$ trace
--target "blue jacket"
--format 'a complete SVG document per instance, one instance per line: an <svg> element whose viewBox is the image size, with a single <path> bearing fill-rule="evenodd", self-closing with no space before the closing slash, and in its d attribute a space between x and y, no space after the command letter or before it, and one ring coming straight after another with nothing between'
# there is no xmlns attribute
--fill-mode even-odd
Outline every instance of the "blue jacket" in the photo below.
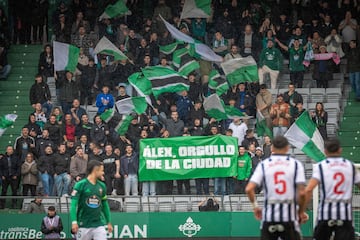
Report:
<svg viewBox="0 0 360 240"><path fill-rule="evenodd" d="M107 94L101 93L97 95L96 100L96 105L98 108L98 114L100 114L104 112L105 110L113 108L114 104L114 98L111 94ZM108 104L104 105L103 102L103 100L107 100L109 101Z"/></svg>
<svg viewBox="0 0 360 240"><path fill-rule="evenodd" d="M178 115L179 113L179 118L184 121L186 121L189 117L189 113L192 106L192 103L190 98L188 97L178 96L176 103L177 109Z"/></svg>

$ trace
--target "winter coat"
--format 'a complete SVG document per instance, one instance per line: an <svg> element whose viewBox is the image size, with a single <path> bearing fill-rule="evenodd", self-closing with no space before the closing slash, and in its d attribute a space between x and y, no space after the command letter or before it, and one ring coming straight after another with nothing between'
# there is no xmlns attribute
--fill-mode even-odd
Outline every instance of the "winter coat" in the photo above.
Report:
<svg viewBox="0 0 360 240"><path fill-rule="evenodd" d="M29 162L24 162L21 167L21 171L23 183L23 185L37 185L38 183L38 171L36 162L32 161L34 162L28 163Z"/></svg>
<svg viewBox="0 0 360 240"><path fill-rule="evenodd" d="M44 103L51 100L51 95L49 87L46 83L42 82L40 83L34 83L31 88L30 91L29 97L30 101L30 104L34 104L39 103L43 104Z"/></svg>

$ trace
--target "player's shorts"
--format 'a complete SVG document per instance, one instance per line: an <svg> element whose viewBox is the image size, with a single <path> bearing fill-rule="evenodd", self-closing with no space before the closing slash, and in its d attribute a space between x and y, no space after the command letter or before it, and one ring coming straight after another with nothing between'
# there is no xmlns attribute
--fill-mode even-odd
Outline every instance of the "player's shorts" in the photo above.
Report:
<svg viewBox="0 0 360 240"><path fill-rule="evenodd" d="M96 228L79 228L79 229L76 235L76 239L79 240L93 240L91 239L98 240L106 240L107 238L107 234L104 226L100 226Z"/></svg>
<svg viewBox="0 0 360 240"><path fill-rule="evenodd" d="M336 240L355 239L355 233L352 221L341 221L332 220L328 221L319 221L316 227L315 227L313 239L316 240L329 240L333 233L335 234L333 239Z"/></svg>
<svg viewBox="0 0 360 240"><path fill-rule="evenodd" d="M280 239L293 240L300 240L301 238L300 234L297 228L293 222L265 222L262 224L261 235L261 240L276 240Z"/></svg>

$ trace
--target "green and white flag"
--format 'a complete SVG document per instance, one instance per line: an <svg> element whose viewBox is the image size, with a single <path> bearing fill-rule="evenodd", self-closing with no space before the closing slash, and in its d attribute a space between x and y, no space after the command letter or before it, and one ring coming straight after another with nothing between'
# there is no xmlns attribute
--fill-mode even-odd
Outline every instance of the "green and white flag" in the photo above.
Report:
<svg viewBox="0 0 360 240"><path fill-rule="evenodd" d="M180 31L179 30L164 19L163 19L161 15L160 16L160 17L163 21L166 27L171 34L173 38L177 40L182 42L189 43L197 54L204 60L214 62L222 62L223 58L215 53L210 47L198 41L197 41L188 35Z"/></svg>
<svg viewBox="0 0 360 240"><path fill-rule="evenodd" d="M261 112L258 111L256 117L257 117L256 128L256 132L258 136L269 136L272 140L273 136L273 133L271 129L267 126L265 117L263 116Z"/></svg>
<svg viewBox="0 0 360 240"><path fill-rule="evenodd" d="M124 136L126 133L133 117L132 115L121 114L116 111L113 109L109 109L100 115L100 118L105 122L108 124L109 128L115 130L120 136Z"/></svg>
<svg viewBox="0 0 360 240"><path fill-rule="evenodd" d="M255 82L259 80L258 73L257 63L256 62L252 56L247 56L249 57L231 59L225 62L221 63L221 66L225 74L227 79L231 86L238 84L242 82Z"/></svg>
<svg viewBox="0 0 360 240"><path fill-rule="evenodd" d="M247 119L251 118L249 117L236 108L232 106L227 105L221 100L217 94L212 94L204 100L204 109L207 114L211 117L216 119L217 120L221 120L232 119L237 118Z"/></svg>
<svg viewBox="0 0 360 240"><path fill-rule="evenodd" d="M68 44L60 42L55 41L53 42L54 62L54 70L57 71L69 71L74 72L78 63L78 58L80 50L80 49L75 46Z"/></svg>
<svg viewBox="0 0 360 240"><path fill-rule="evenodd" d="M97 55L98 53L108 55L114 56L114 60L124 60L129 58L122 52L109 40L104 36L101 39L96 46L94 50L94 51Z"/></svg>
<svg viewBox="0 0 360 240"><path fill-rule="evenodd" d="M179 44L183 44L183 42L178 41L174 41L176 42L166 45L159 46L159 51L167 55L172 54L177 48Z"/></svg>
<svg viewBox="0 0 360 240"><path fill-rule="evenodd" d="M165 67L159 66L155 66L153 67L147 67L142 69L143 75L144 73L145 78L151 82L152 90L153 95L156 97L163 93L167 93L172 92L170 93L178 92L186 90L187 92L189 89L189 81L177 72L174 70Z"/></svg>
<svg viewBox="0 0 360 240"><path fill-rule="evenodd" d="M128 80L132 87L134 87L134 88L140 96L145 97L143 96L148 96L152 94L152 86L150 81L146 78L142 72L136 72L129 76Z"/></svg>
<svg viewBox="0 0 360 240"><path fill-rule="evenodd" d="M127 7L124 0L118 0L115 4L111 4L107 6L105 10L101 15L99 18L99 22L100 21L105 18L111 19L112 18L123 15L131 15L131 13Z"/></svg>
<svg viewBox="0 0 360 240"><path fill-rule="evenodd" d="M216 70L212 70L209 75L209 80L208 87L211 89L216 91L216 94L220 96L227 92L229 88L229 86L226 80L227 79L222 78L218 71Z"/></svg>
<svg viewBox="0 0 360 240"><path fill-rule="evenodd" d="M8 114L4 116L0 116L0 138L3 135L7 128L13 125L17 117L17 115L15 114Z"/></svg>
<svg viewBox="0 0 360 240"><path fill-rule="evenodd" d="M322 137L314 122L312 120L309 114L310 113L306 111L301 114L299 118L291 126L288 130L284 136L287 138L292 145L300 149L308 156L312 159L318 162L325 159L324 148L324 142Z"/></svg>
<svg viewBox="0 0 360 240"><path fill-rule="evenodd" d="M180 75L187 77L189 74L196 70L200 68L199 62L193 57L189 49L187 48L183 48L176 50L173 54L173 63L174 69L178 71Z"/></svg>
<svg viewBox="0 0 360 240"><path fill-rule="evenodd" d="M148 105L145 97L130 97L128 98L127 98L117 101L116 104L117 111L121 114L126 114L124 115L130 114L134 112L138 114L143 114L146 110Z"/></svg>
<svg viewBox="0 0 360 240"><path fill-rule="evenodd" d="M185 1L181 15L181 19L190 18L208 18L211 14L211 0L185 0Z"/></svg>

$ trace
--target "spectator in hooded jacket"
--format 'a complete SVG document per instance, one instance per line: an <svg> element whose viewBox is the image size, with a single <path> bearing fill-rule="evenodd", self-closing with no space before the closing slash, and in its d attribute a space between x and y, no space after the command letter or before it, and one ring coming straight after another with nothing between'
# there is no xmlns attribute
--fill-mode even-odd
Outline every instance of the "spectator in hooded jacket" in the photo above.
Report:
<svg viewBox="0 0 360 240"><path fill-rule="evenodd" d="M41 104L43 109L45 109L45 113L47 117L50 115L52 107L51 99L51 95L49 87L43 80L42 76L38 74L38 75L35 76L35 81L36 81L32 86L29 93L30 103L34 109L37 103Z"/></svg>
<svg viewBox="0 0 360 240"><path fill-rule="evenodd" d="M109 89L110 90L108 86L103 86L102 89L102 93L98 94L96 98L96 105L98 108L98 114L102 114L104 112L109 109L112 109L114 106L114 97L109 93Z"/></svg>

